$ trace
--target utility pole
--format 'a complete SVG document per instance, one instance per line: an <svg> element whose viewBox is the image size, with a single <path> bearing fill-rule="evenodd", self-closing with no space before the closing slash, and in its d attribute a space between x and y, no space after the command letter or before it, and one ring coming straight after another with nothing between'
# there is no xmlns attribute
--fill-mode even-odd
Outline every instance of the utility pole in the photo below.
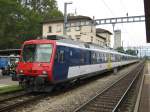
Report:
<svg viewBox="0 0 150 112"><path fill-rule="evenodd" d="M68 4L72 4L72 2L65 2L64 5L64 23L63 34L66 35L66 31L67 27L66 24L67 26L67 6Z"/></svg>
<svg viewBox="0 0 150 112"><path fill-rule="evenodd" d="M115 24L112 24L113 30L114 43L115 43ZM116 45L113 45L113 49L115 46Z"/></svg>

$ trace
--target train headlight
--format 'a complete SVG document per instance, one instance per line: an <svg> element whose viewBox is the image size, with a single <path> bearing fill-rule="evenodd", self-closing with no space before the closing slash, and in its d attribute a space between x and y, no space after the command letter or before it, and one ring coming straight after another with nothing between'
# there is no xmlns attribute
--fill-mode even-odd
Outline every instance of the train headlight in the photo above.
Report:
<svg viewBox="0 0 150 112"><path fill-rule="evenodd" d="M20 73L23 73L23 70L20 70Z"/></svg>
<svg viewBox="0 0 150 112"><path fill-rule="evenodd" d="M47 71L42 71L42 74L46 75L47 73Z"/></svg>

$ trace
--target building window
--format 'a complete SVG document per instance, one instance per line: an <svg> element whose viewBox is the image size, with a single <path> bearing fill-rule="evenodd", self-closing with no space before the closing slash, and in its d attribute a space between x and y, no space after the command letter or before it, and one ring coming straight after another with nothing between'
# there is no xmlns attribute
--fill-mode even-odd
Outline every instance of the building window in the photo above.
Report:
<svg viewBox="0 0 150 112"><path fill-rule="evenodd" d="M80 31L81 30L80 23L81 22L77 22L76 25L75 29L76 27L76 31Z"/></svg>
<svg viewBox="0 0 150 112"><path fill-rule="evenodd" d="M91 24L91 34L93 31L93 24Z"/></svg>
<svg viewBox="0 0 150 112"><path fill-rule="evenodd" d="M97 39L97 44L100 45L100 41L98 40Z"/></svg>
<svg viewBox="0 0 150 112"><path fill-rule="evenodd" d="M76 40L80 40L81 36L82 35L76 35Z"/></svg>
<svg viewBox="0 0 150 112"><path fill-rule="evenodd" d="M100 46L104 46L102 41L100 41Z"/></svg>
<svg viewBox="0 0 150 112"><path fill-rule="evenodd" d="M79 27L78 25L76 28L76 31L80 31L81 29L80 25Z"/></svg>
<svg viewBox="0 0 150 112"><path fill-rule="evenodd" d="M64 51L62 49L60 52L60 63L63 63L64 61Z"/></svg>
<svg viewBox="0 0 150 112"><path fill-rule="evenodd" d="M81 25L85 25L84 26L86 25L86 21L81 21Z"/></svg>
<svg viewBox="0 0 150 112"><path fill-rule="evenodd" d="M69 38L72 39L71 35L68 35Z"/></svg>
<svg viewBox="0 0 150 112"><path fill-rule="evenodd" d="M51 33L52 31L52 27L50 25L48 28L48 32Z"/></svg>
<svg viewBox="0 0 150 112"><path fill-rule="evenodd" d="M61 32L61 25L59 24L57 24L57 32Z"/></svg>
<svg viewBox="0 0 150 112"><path fill-rule="evenodd" d="M76 31L80 31L81 28L78 26L76 27Z"/></svg>
<svg viewBox="0 0 150 112"><path fill-rule="evenodd" d="M91 35L91 42L93 42L93 37Z"/></svg>
<svg viewBox="0 0 150 112"><path fill-rule="evenodd" d="M71 31L70 27L67 27L67 32L70 32Z"/></svg>
<svg viewBox="0 0 150 112"><path fill-rule="evenodd" d="M86 26L90 25L90 22L89 21L86 21L85 25L88 25Z"/></svg>

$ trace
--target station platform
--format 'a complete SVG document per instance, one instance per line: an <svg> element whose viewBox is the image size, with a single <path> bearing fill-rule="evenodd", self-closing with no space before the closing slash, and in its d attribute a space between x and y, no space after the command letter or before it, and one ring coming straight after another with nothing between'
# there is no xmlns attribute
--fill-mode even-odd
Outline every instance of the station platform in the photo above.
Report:
<svg viewBox="0 0 150 112"><path fill-rule="evenodd" d="M9 76L2 76L1 71L0 69L0 88L3 87L13 85L18 85L18 82L16 81L12 81L11 77Z"/></svg>
<svg viewBox="0 0 150 112"><path fill-rule="evenodd" d="M14 85L18 85L18 82L16 81L12 81L11 77L7 77L0 79L0 88L6 86Z"/></svg>
<svg viewBox="0 0 150 112"><path fill-rule="evenodd" d="M142 88L141 94L140 101L138 109L138 112L150 112L150 74L145 74Z"/></svg>
<svg viewBox="0 0 150 112"><path fill-rule="evenodd" d="M139 93L136 104L134 112L150 112L150 61L148 61L145 68L144 73L142 80L142 81Z"/></svg>

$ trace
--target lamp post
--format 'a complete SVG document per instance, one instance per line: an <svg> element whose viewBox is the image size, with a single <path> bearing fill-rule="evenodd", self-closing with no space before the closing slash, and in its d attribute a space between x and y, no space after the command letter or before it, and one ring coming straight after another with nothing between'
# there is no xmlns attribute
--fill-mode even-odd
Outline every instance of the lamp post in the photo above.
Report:
<svg viewBox="0 0 150 112"><path fill-rule="evenodd" d="M67 27L66 28L67 20L67 6L68 4L72 4L72 2L65 2L64 5L64 23L63 34L66 35L66 31Z"/></svg>

